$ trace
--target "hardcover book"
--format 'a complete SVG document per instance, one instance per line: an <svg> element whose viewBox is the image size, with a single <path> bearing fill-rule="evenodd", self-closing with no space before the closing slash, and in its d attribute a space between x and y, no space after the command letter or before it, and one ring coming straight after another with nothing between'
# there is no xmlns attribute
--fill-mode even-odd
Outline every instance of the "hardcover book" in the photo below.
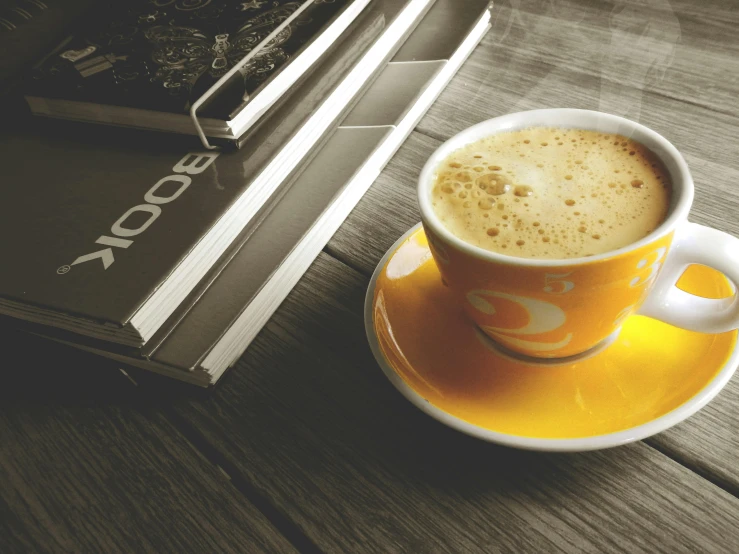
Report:
<svg viewBox="0 0 739 554"><path fill-rule="evenodd" d="M26 83L26 100L34 114L99 123L154 129L191 134L196 132L189 113L196 101L208 93L197 115L206 135L228 139L238 138L306 73L365 7L369 0L135 0L106 5L99 15L60 50L31 72Z"/></svg>

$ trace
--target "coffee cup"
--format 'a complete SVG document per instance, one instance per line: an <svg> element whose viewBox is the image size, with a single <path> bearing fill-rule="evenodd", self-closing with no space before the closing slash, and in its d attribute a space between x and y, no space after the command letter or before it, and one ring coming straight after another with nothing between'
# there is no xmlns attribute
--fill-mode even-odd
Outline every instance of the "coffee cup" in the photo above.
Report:
<svg viewBox="0 0 739 554"><path fill-rule="evenodd" d="M702 264L721 272L736 289L739 282L739 239L714 229L689 222L687 218L694 196L694 185L687 163L675 147L658 133L640 124L617 116L593 111L570 109L544 109L511 114L485 121L463 131L442 144L431 156L419 175L418 197L423 227L443 280L470 318L484 334L504 349L520 355L536 358L556 359L582 355L608 343L629 316L639 314L690 330L705 333L720 333L739 328L739 303L736 292L731 298L707 299L683 292L675 285L689 264ZM465 146L497 134L530 128L577 129L624 136L642 145L660 161L669 177L671 189L664 219L644 237L612 250L587 256L547 259L525 257L489 250L462 239L449 230L433 208L432 191L440 165L454 152Z"/></svg>

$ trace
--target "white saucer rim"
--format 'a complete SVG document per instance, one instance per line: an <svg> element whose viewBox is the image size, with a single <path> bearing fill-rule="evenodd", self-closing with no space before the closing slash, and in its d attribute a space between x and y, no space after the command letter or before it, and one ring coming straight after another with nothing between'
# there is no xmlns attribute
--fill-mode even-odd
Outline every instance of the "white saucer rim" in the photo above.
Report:
<svg viewBox="0 0 739 554"><path fill-rule="evenodd" d="M728 383L739 365L739 340L735 345L732 354L718 373L699 391L684 403L667 413L643 424L624 430L612 433L574 438L538 438L508 434L490 430L468 422L437 407L414 390L402 379L387 361L379 346L375 331L373 313L374 295L378 278L390 257L402 243L422 227L422 223L418 223L401 236L387 251L376 267L369 284L365 298L364 309L364 319L366 335L374 357L385 375L400 393L415 406L434 419L462 433L493 443L525 450L556 452L578 452L605 449L623 445L644 439L666 430L696 413L712 400Z"/></svg>

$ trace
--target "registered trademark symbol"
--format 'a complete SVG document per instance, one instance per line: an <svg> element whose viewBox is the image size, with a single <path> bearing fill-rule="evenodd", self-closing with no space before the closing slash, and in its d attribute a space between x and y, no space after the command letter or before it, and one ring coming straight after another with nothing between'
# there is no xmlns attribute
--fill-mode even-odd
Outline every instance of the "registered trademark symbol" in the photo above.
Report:
<svg viewBox="0 0 739 554"><path fill-rule="evenodd" d="M56 270L57 274L63 275L70 271L71 267L68 265L62 265Z"/></svg>

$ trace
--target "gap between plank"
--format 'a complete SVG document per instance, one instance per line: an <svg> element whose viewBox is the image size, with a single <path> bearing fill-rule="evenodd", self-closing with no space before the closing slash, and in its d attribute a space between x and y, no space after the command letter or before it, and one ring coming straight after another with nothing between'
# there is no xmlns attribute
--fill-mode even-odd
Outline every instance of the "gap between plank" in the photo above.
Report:
<svg viewBox="0 0 739 554"><path fill-rule="evenodd" d="M661 446L652 438L647 438L642 441L644 444L684 467L715 486L735 497L739 498L739 486L723 479L719 476L711 474L703 467L698 464L692 463L684 459L678 454L671 450Z"/></svg>
<svg viewBox="0 0 739 554"><path fill-rule="evenodd" d="M323 552L299 527L276 507L246 479L242 476L237 468L228 462L226 458L195 428L186 420L171 409L164 407L163 411L173 424L194 447L227 478L230 482L252 505L256 507L275 528L279 532L302 554L323 554Z"/></svg>
<svg viewBox="0 0 739 554"><path fill-rule="evenodd" d="M362 269L347 259L342 254L335 251L333 247L331 247L327 244L323 249L323 252L337 261L343 265L365 277L370 278L372 274L371 272L366 272Z"/></svg>

